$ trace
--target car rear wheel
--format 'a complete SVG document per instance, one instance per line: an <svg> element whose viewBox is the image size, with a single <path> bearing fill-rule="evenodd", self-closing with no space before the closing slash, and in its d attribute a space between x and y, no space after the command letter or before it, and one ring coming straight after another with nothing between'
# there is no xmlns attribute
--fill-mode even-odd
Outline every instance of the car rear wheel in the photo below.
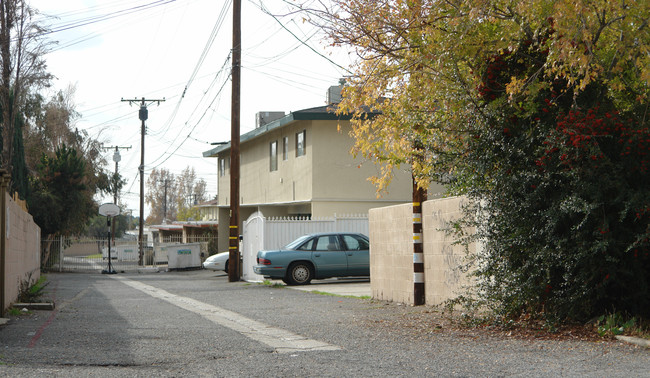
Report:
<svg viewBox="0 0 650 378"><path fill-rule="evenodd" d="M313 277L313 269L311 265L307 263L302 262L298 262L290 265L285 278L285 282L289 285L305 285L310 283Z"/></svg>
<svg viewBox="0 0 650 378"><path fill-rule="evenodd" d="M228 260L226 260L225 265L224 271L227 273L228 273L228 269L229 263L228 265Z"/></svg>

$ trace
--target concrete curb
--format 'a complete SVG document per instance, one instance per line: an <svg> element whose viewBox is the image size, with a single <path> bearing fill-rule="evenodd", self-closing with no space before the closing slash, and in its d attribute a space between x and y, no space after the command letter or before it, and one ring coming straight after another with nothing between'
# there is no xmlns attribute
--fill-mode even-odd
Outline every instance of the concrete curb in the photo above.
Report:
<svg viewBox="0 0 650 378"><path fill-rule="evenodd" d="M137 271L139 273L157 273L160 271L158 267L145 267L143 268L138 268Z"/></svg>
<svg viewBox="0 0 650 378"><path fill-rule="evenodd" d="M12 307L17 309L21 309L25 308L29 310L42 310L49 311L54 310L55 306L54 303L50 302L43 302L41 303L13 303Z"/></svg>
<svg viewBox="0 0 650 378"><path fill-rule="evenodd" d="M616 335L616 339L629 343L633 344L647 348L650 348L650 340L636 337L626 336L622 336L618 335L617 337Z"/></svg>
<svg viewBox="0 0 650 378"><path fill-rule="evenodd" d="M6 318L0 318L0 326L3 325L7 324L8 323L10 319Z"/></svg>

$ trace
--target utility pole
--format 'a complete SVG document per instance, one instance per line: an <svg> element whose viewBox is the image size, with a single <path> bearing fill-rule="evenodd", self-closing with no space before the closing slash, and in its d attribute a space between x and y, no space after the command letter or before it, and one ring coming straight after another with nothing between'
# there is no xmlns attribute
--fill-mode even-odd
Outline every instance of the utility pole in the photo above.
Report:
<svg viewBox="0 0 650 378"><path fill-rule="evenodd" d="M129 150L132 146L126 147L115 146L107 147L101 146L102 150L110 150L114 148L115 150L113 157L113 161L115 162L115 173L113 182L114 188L114 204L118 206L118 189L117 185L118 173L118 165L121 158L119 153L119 149L124 149ZM112 223L112 232L111 234L113 238L112 242L114 246L115 244L114 240L115 236L115 220Z"/></svg>
<svg viewBox="0 0 650 378"><path fill-rule="evenodd" d="M232 73L231 129L231 163L230 186L230 195L231 203L230 207L229 240L229 282L236 282L240 280L239 224L240 196L239 192L240 178L240 117L241 63L241 0L233 0L233 30Z"/></svg>
<svg viewBox="0 0 650 378"><path fill-rule="evenodd" d="M144 223L144 158L145 154L144 150L145 144L144 138L145 134L145 122L148 118L148 114L147 105L156 102L159 106L160 102L165 102L165 99L146 99L143 97L140 99L121 99L122 102L129 102L129 105L140 102L139 118L141 121L141 163L139 167L140 177L140 195L139 228L139 235L138 239L139 249L139 265L143 267L143 261L144 251L143 247L144 239L143 233Z"/></svg>

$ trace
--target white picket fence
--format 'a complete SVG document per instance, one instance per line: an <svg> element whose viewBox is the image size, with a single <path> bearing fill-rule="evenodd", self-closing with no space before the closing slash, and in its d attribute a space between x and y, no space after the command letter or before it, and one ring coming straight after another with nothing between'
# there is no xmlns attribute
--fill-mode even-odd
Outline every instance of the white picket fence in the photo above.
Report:
<svg viewBox="0 0 650 378"><path fill-rule="evenodd" d="M344 232L361 233L368 236L369 226L367 214L357 215L337 215L333 217L310 219L295 217L287 217L267 218L260 212L255 212L243 223L242 268L242 275L244 280L251 282L262 282L263 277L253 272L253 267L256 263L256 255L259 250L279 249L302 235L321 232Z"/></svg>

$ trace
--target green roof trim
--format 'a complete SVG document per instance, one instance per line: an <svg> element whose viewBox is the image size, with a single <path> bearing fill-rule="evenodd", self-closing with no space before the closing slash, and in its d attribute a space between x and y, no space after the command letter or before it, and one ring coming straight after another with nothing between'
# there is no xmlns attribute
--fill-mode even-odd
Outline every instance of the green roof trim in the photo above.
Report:
<svg viewBox="0 0 650 378"><path fill-rule="evenodd" d="M328 105L325 106L310 108L292 112L277 120L268 123L240 136L240 144L241 144L265 134L273 130L278 129L297 121L322 120L350 120L352 115L336 115L334 106ZM230 141L227 144L221 145L207 151L203 152L203 157L215 157L221 152L229 150L231 146Z"/></svg>

